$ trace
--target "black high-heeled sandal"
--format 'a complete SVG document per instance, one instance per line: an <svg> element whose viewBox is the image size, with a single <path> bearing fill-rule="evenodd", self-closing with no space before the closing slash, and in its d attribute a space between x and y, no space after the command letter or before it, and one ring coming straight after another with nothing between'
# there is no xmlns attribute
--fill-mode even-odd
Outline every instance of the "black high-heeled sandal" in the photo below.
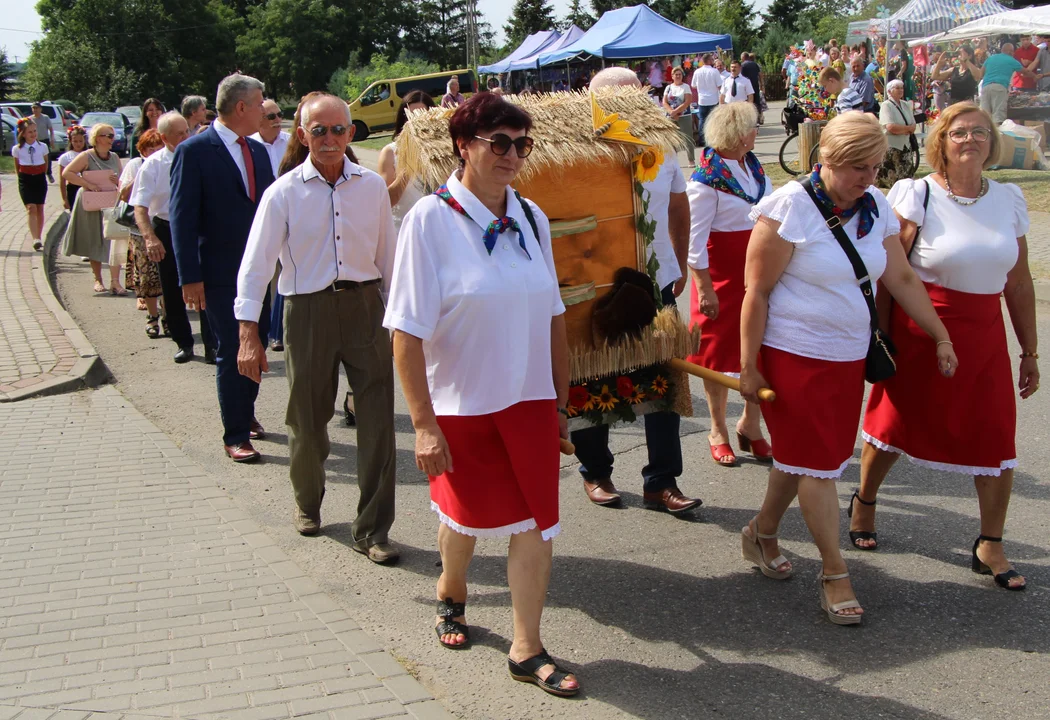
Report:
<svg viewBox="0 0 1050 720"><path fill-rule="evenodd" d="M974 573L985 575L993 575L995 583L1006 590L1013 591L1022 591L1026 589L1026 584L1015 586L1011 586L1009 581L1016 577L1024 577L1013 568L1002 573L994 574L991 568L980 560L977 555L976 551L982 541L996 543L1001 543L1003 539L1000 537L994 537L979 535L973 546L972 553L972 569Z"/></svg>
<svg viewBox="0 0 1050 720"><path fill-rule="evenodd" d="M150 339L156 339L160 337L159 316L154 315L152 316L147 316L147 322L145 332Z"/></svg>
<svg viewBox="0 0 1050 720"><path fill-rule="evenodd" d="M572 697L579 693L580 687L578 682L576 688L561 688L561 684L571 673L560 669L544 648L539 654L517 663L508 657L508 667L511 677L517 681L535 684L547 693L560 697ZM547 664L552 665L556 668L544 679L539 678L537 674L538 670Z"/></svg>
<svg viewBox="0 0 1050 720"><path fill-rule="evenodd" d="M873 531L850 531L848 532L851 543L856 549L864 551L874 551L878 548L877 532ZM859 490L854 492L850 500L847 512L848 518L852 518L853 510L853 502L855 500L866 506L875 506L878 500L869 502L859 497ZM868 547L857 545L857 540L873 540L875 544Z"/></svg>
<svg viewBox="0 0 1050 720"><path fill-rule="evenodd" d="M350 405L350 401L353 393L347 392L345 396L343 407L344 411L344 421L347 427L356 427L356 416Z"/></svg>
<svg viewBox="0 0 1050 720"><path fill-rule="evenodd" d="M453 620L454 617L465 616L465 603L454 603L451 597L447 597L444 601L439 601L437 605L437 615L444 619L435 626L435 630L441 645L449 649L458 650L466 649L470 644L469 627L463 623ZM457 635L463 635L466 639L462 644L445 642L441 637L448 634Z"/></svg>

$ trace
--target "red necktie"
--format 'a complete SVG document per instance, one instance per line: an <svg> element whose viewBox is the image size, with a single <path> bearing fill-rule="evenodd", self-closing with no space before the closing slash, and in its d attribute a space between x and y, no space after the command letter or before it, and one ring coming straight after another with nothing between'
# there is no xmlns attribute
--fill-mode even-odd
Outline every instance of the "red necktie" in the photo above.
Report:
<svg viewBox="0 0 1050 720"><path fill-rule="evenodd" d="M246 173L248 181L248 194L250 199L255 202L256 196L256 192L254 172L254 167L251 153L245 137L238 137L237 142L241 148L245 164Z"/></svg>

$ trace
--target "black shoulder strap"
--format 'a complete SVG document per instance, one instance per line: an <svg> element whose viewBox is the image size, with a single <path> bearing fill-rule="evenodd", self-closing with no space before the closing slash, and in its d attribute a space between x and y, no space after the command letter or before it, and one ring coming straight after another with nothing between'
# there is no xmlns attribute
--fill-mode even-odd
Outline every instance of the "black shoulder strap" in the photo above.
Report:
<svg viewBox="0 0 1050 720"><path fill-rule="evenodd" d="M519 202L536 239L538 245L541 243L541 239L538 230L536 219L530 205L523 199L519 193L515 190L514 193Z"/></svg>
<svg viewBox="0 0 1050 720"><path fill-rule="evenodd" d="M925 219L925 215L928 209L928 205L930 196L930 187L928 178L923 179L924 187L924 195L923 206L924 214L923 219ZM915 236L907 254L909 260L914 250L919 238L920 232L921 234L922 225L917 225Z"/></svg>
<svg viewBox="0 0 1050 720"><path fill-rule="evenodd" d="M847 256L852 266L868 307L872 330L879 328L878 314L874 299L874 293L871 280L862 259L844 230L840 218L830 213L827 209L818 199L814 191L809 176L798 181L806 190L812 201L821 214L827 226Z"/></svg>

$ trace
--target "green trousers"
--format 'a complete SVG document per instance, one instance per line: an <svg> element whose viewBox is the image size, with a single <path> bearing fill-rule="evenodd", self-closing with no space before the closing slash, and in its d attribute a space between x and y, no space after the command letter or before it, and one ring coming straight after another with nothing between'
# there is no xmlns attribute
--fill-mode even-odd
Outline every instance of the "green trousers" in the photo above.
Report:
<svg viewBox="0 0 1050 720"><path fill-rule="evenodd" d="M390 338L382 324L384 308L378 283L342 291L286 296L284 315L285 364L290 393L286 417L289 433L290 475L297 505L306 514L319 515L325 484L324 464L331 450L327 427L335 412L339 366L343 366L354 395L357 418L357 472L360 495L358 514L351 527L355 545L361 548L388 541L388 532L394 521L396 453L393 420L393 368Z"/></svg>

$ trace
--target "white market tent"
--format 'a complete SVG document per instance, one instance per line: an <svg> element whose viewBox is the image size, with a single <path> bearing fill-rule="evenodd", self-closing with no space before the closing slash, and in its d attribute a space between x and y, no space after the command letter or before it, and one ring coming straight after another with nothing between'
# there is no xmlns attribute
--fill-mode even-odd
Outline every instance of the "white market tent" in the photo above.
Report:
<svg viewBox="0 0 1050 720"><path fill-rule="evenodd" d="M889 18L889 37L894 38L923 38L934 34L948 31L960 25L982 18L1007 12L1009 9L994 0L912 0Z"/></svg>
<svg viewBox="0 0 1050 720"><path fill-rule="evenodd" d="M945 42L970 39L992 35L1008 34L1013 35L1031 35L1050 34L1050 7L1043 6L1009 11L985 17L966 23L948 31L936 34L910 43L912 45L929 42Z"/></svg>

